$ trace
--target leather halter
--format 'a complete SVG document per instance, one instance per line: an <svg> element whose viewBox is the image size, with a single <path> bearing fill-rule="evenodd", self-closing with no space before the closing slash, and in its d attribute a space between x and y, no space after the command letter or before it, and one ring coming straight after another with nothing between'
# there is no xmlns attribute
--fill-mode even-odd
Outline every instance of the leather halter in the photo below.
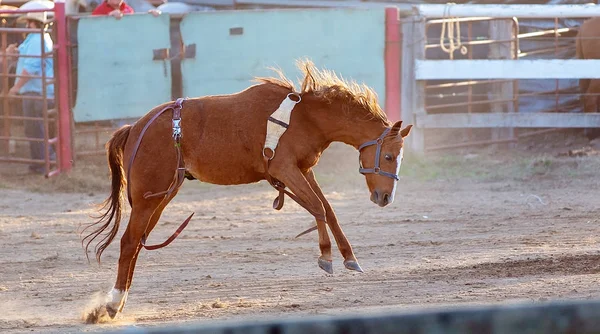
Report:
<svg viewBox="0 0 600 334"><path fill-rule="evenodd" d="M161 115L168 110L173 110L172 125L172 137L175 142L175 147L177 154L177 168L173 177L173 180L167 190L156 193L146 192L143 196L144 199L160 196L164 196L161 203L167 199L173 192L181 186L185 178L185 167L181 150L181 144L180 142L182 135L180 124L181 120L181 111L184 98L179 98L173 103L168 105L157 113L146 123L139 136L132 153L127 170L127 187L128 199L130 206L132 203L130 185L130 171L141 142L144 135L149 126ZM171 243L183 230L188 224L194 214L193 212L180 226L173 235L172 235L163 243L156 245L146 246L146 231L144 233L140 242L142 246L148 250L152 250L164 247ZM148 224L151 223L149 219Z"/></svg>
<svg viewBox="0 0 600 334"><path fill-rule="evenodd" d="M376 145L375 164L373 168L364 168L361 163L359 170L360 174L375 174L385 176L393 179L397 181L399 180L398 175L381 170L380 165L381 148L382 146L384 137L390 132L391 128L386 128L380 136L375 140L368 141L359 146L358 150L359 152L366 147Z"/></svg>

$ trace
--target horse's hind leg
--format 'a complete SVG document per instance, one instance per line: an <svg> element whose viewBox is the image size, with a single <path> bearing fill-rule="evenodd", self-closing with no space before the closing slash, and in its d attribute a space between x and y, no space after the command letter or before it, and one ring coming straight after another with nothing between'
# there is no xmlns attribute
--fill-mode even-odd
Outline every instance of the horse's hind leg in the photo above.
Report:
<svg viewBox="0 0 600 334"><path fill-rule="evenodd" d="M320 199L324 206L326 213L327 224L331 230L340 252L344 258L344 264L347 269L363 272L353 252L352 246L347 239L338 222L337 218L333 209L320 188L312 170L310 170L304 175L314 191Z"/></svg>
<svg viewBox="0 0 600 334"><path fill-rule="evenodd" d="M115 284L113 288L108 294L106 306L106 311L111 318L114 318L118 312L121 312L125 304L131 284L136 263L141 247L141 239L145 232L147 237L157 223L163 210L170 200L177 194L175 190L170 197L161 202L161 197L154 199L142 200L142 202L134 202L129 223L121 239L121 245L117 276Z"/></svg>

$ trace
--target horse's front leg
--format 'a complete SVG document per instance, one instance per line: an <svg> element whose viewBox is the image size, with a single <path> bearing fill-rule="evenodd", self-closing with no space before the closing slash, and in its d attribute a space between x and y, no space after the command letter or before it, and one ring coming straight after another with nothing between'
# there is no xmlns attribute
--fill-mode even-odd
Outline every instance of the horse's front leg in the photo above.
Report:
<svg viewBox="0 0 600 334"><path fill-rule="evenodd" d="M338 248L344 259L344 264L347 269L363 272L355 256L351 246L340 226L334 211L330 204L325 197L316 179L312 170L308 170L304 175L313 190L322 202L326 212L326 222L331 230L338 247Z"/></svg>
<svg viewBox="0 0 600 334"><path fill-rule="evenodd" d="M315 215L319 239L319 244L321 255L318 259L318 263L319 267L328 273L333 275L332 263L331 242L327 230L325 221L326 213L324 205L317 194L313 190L311 186L300 170L296 167L290 167L285 169L275 168L271 169L272 175L282 182L306 205L308 210Z"/></svg>

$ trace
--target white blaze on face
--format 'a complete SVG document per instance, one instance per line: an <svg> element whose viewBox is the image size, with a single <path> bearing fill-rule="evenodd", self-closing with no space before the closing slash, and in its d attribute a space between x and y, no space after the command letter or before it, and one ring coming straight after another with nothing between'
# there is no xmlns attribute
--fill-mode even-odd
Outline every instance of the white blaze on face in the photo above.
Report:
<svg viewBox="0 0 600 334"><path fill-rule="evenodd" d="M397 157L396 158L396 169L395 174L398 175L399 175L401 165L403 157L403 148L401 148L399 153ZM395 193L397 188L397 183L398 183L395 179L394 181L394 185L392 191L390 195L389 204L393 203L395 197Z"/></svg>

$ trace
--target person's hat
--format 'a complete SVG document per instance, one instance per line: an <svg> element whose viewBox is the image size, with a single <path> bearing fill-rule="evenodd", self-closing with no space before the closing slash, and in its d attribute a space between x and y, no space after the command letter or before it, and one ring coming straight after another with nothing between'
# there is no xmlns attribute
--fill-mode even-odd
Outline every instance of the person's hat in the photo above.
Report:
<svg viewBox="0 0 600 334"><path fill-rule="evenodd" d="M47 9L47 12L34 12L23 14L18 18L19 21L34 20L45 24L52 20L54 6L54 2L46 0L32 0L22 5L19 9L22 10L30 10Z"/></svg>

